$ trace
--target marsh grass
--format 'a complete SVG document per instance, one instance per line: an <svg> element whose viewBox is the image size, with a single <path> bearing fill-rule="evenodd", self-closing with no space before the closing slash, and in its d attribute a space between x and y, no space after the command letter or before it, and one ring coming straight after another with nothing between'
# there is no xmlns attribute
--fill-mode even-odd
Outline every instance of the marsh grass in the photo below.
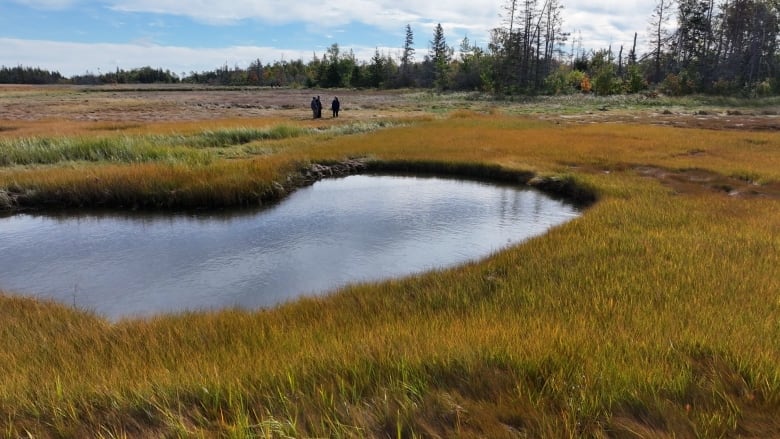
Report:
<svg viewBox="0 0 780 439"><path fill-rule="evenodd" d="M287 175L293 173L292 169L302 165L276 158L261 160L223 161L206 165L151 163L128 165L79 166L75 168L47 169L19 172L12 175L13 180L5 186L6 192L15 196L18 207L45 207L49 208L86 207L160 208L212 208L254 206L280 199L290 188L280 186L277 181L286 181Z"/></svg>
<svg viewBox="0 0 780 439"><path fill-rule="evenodd" d="M303 126L284 124L261 128L251 127L237 127L209 129L195 133L140 135L62 137L25 137L0 139L0 167L52 164L80 161L126 163L157 162L201 164L208 163L221 153L209 149L222 149L256 143L244 149L248 152L259 149L257 143L290 139L305 136L322 136L333 137L367 133L397 125L390 121L376 121L333 125L321 130ZM100 131L104 131L105 127L100 126Z"/></svg>
<svg viewBox="0 0 780 439"><path fill-rule="evenodd" d="M275 140L302 136L310 133L311 131L302 127L287 125L279 125L266 129L248 128L242 128L222 129L204 132L192 137L185 137L181 139L182 143L196 147L224 147L244 144L259 140Z"/></svg>
<svg viewBox="0 0 780 439"><path fill-rule="evenodd" d="M72 161L134 163L145 162L177 162L206 163L212 159L212 155L207 152L196 150L207 148L224 148L248 143L260 140L272 140L290 138L304 135L310 131L304 128L280 125L265 129L251 128L230 128L204 131L196 134L137 136L87 137L33 138L7 139L0 140L0 166L43 164L53 164Z"/></svg>
<svg viewBox="0 0 780 439"><path fill-rule="evenodd" d="M599 199L582 217L476 263L384 282L352 285L323 297L306 298L268 310L178 314L110 323L95 315L64 305L0 295L0 423L6 436L65 437L642 437L690 437L777 436L780 416L780 299L780 200L742 199L704 189L680 194L634 171L638 164L674 169L700 168L726 175L744 175L755 181L777 181L780 176L776 135L769 133L719 132L638 125L568 126L479 112L460 112L456 115L347 136L284 138L270 154L196 165L152 163L64 166L2 171L0 187L38 197L73 197L75 206L108 191L123 200L120 204L167 205L168 200L184 196L201 205L240 205L286 181L308 163L364 156L387 169L527 179L533 175L554 178L595 192Z"/></svg>
<svg viewBox="0 0 780 439"><path fill-rule="evenodd" d="M173 147L158 138L140 138L124 136L106 138L29 138L0 140L0 166L47 164L76 161L137 163L142 162L183 162L204 163L210 159L209 155L181 147Z"/></svg>

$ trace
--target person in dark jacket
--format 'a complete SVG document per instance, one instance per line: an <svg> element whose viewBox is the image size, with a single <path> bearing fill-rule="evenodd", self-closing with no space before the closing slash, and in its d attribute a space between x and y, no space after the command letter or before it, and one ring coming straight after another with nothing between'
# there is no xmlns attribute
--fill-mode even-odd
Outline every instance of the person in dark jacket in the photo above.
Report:
<svg viewBox="0 0 780 439"><path fill-rule="evenodd" d="M338 99L338 97L334 97L334 98L331 105L332 113L332 117L338 117L338 115L340 108L340 103Z"/></svg>
<svg viewBox="0 0 780 439"><path fill-rule="evenodd" d="M317 118L318 112L318 106L317 102L316 97L313 97L311 103L311 109L313 113L313 118Z"/></svg>
<svg viewBox="0 0 780 439"><path fill-rule="evenodd" d="M322 116L322 110L323 106L319 95L316 99L317 109L317 113L316 118L321 118Z"/></svg>

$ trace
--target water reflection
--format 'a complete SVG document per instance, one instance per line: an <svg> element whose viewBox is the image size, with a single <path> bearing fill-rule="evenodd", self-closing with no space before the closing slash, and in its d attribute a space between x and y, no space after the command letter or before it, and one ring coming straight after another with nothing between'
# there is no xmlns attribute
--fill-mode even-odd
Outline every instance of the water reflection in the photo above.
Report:
<svg viewBox="0 0 780 439"><path fill-rule="evenodd" d="M450 179L360 175L320 182L299 190L271 209L249 212L162 215L158 214L15 215L0 219L0 288L58 301L93 310L112 319L189 309L210 309L233 306L252 308L272 306L303 294L318 294L351 282L402 276L434 268L448 267L478 258L542 232L579 214L574 207L532 190Z"/></svg>

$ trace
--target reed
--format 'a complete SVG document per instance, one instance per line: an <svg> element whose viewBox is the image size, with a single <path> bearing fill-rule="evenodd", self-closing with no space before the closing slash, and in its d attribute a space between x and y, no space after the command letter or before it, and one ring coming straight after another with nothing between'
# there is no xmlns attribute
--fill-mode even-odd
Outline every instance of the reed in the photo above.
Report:
<svg viewBox="0 0 780 439"><path fill-rule="evenodd" d="M172 193L206 205L240 205L278 187L308 163L363 157L383 169L459 173L529 180L531 176L557 178L599 195L583 216L541 236L475 263L384 282L352 285L322 297L306 298L270 309L187 313L109 323L98 316L63 305L25 299L6 293L0 300L0 423L6 436L65 437L518 437L699 437L774 436L780 428L780 328L777 324L780 284L780 199L733 197L703 185L680 193L636 171L638 166L657 166L669 171L698 168L722 175L743 175L763 185L779 179L777 137L771 133L724 132L639 125L566 126L509 116L459 112L455 117L434 118L349 136L283 138L266 154L194 165L161 163L102 164L2 170L0 186L14 194L70 194L77 206L80 194L113 191L124 206L132 202L165 205L154 197Z"/></svg>

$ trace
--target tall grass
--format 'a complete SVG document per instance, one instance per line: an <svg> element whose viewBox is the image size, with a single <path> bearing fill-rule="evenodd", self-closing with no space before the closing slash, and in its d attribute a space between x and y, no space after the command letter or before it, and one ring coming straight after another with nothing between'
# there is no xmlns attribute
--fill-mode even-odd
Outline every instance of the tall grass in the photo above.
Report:
<svg viewBox="0 0 780 439"><path fill-rule="evenodd" d="M174 147L160 139L147 139L124 136L107 138L38 138L4 139L0 140L0 166L43 164L53 164L72 161L113 162L135 163L140 162L207 162L210 158L207 154L182 147Z"/></svg>
<svg viewBox="0 0 780 439"><path fill-rule="evenodd" d="M249 128L230 128L204 131L196 134L184 135L121 136L103 137L79 137L0 139L0 166L40 164L52 164L71 161L110 162L135 163L142 162L183 162L206 163L213 157L206 152L195 150L199 148L221 148L244 144L259 140L271 140L291 138L306 134L310 131L304 128L285 125L279 125L267 129Z"/></svg>
<svg viewBox="0 0 780 439"><path fill-rule="evenodd" d="M256 142L294 139L298 137L319 135L338 136L367 133L391 126L392 122L378 121L371 123L362 122L337 125L321 130L286 124L275 125L267 128L237 127L209 129L195 133L142 135L118 135L107 137L84 136L76 137L36 137L6 138L0 139L0 167L51 164L77 161L127 163L156 162L204 164L212 160L217 155L206 149L213 148L224 148L244 145ZM250 152L258 150L257 146L245 149Z"/></svg>
<svg viewBox="0 0 780 439"><path fill-rule="evenodd" d="M726 175L742 171L761 181L778 181L776 138L765 133L724 133L631 125L565 127L515 118L461 113L456 117L344 137L287 139L274 154L191 166L152 163L0 172L1 186L43 194L126 191L126 197L150 201L152 194L185 193L206 204L210 197L237 204L284 181L306 163L364 156L393 167L407 163L414 170L460 170L558 176L597 192L600 199L582 217L477 263L400 279L349 286L326 296L304 299L268 310L177 314L111 324L91 313L5 294L0 299L0 422L5 436L66 437L692 437L777 436L780 416L780 300L780 199L743 199L703 189L679 194L633 171L637 165L660 166L670 170L695 167ZM706 154L685 154L692 149L703 149Z"/></svg>
<svg viewBox="0 0 780 439"><path fill-rule="evenodd" d="M264 159L233 161L221 161L205 165L195 165L180 163L145 163L130 165L107 165L71 168L29 170L7 174L10 178L4 185L6 196L13 195L17 207L33 207L66 208L71 207L158 208L212 208L254 206L279 199L293 188L289 185L281 185L302 165L287 158L269 157Z"/></svg>
<svg viewBox="0 0 780 439"><path fill-rule="evenodd" d="M300 127L288 125L278 125L267 129L247 128L238 128L210 130L191 137L185 137L180 140L181 143L198 147L221 147L245 144L258 140L272 140L292 138L308 134L310 130Z"/></svg>

